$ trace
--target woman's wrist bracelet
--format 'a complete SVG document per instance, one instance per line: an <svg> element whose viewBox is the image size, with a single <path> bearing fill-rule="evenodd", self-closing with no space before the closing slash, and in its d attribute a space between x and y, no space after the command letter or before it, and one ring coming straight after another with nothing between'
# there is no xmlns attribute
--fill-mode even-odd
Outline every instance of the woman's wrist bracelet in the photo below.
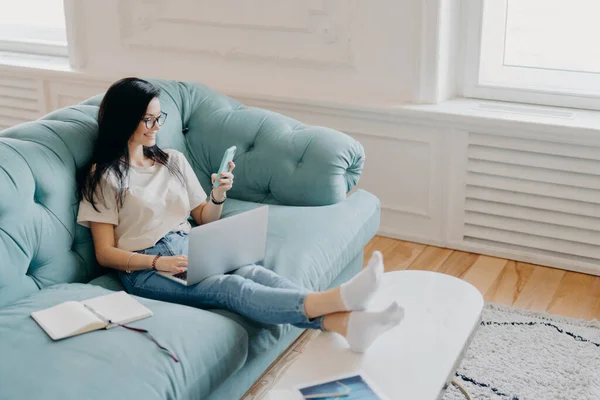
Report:
<svg viewBox="0 0 600 400"><path fill-rule="evenodd" d="M227 196L225 194L223 200L219 202L219 201L216 200L213 193L214 193L214 189L213 191L212 189L210 195L212 203L216 205L222 205L225 201L227 198Z"/></svg>
<svg viewBox="0 0 600 400"><path fill-rule="evenodd" d="M126 268L125 270L127 274L132 272L129 267L131 258L138 253L134 252L132 252L129 257L127 261Z"/></svg>
<svg viewBox="0 0 600 400"><path fill-rule="evenodd" d="M155 256L152 262L152 269L155 270L156 270L156 264L157 260L163 255L160 253L159 254Z"/></svg>

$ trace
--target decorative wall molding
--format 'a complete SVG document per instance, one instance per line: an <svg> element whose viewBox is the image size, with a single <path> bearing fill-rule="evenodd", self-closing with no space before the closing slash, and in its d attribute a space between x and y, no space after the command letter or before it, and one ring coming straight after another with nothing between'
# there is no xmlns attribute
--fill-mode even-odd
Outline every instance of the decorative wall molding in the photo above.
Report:
<svg viewBox="0 0 600 400"><path fill-rule="evenodd" d="M106 82L99 82L87 83L69 80L61 81L49 80L46 85L48 106L47 109L51 111L71 105L79 103L97 94L102 93L109 87L110 83Z"/></svg>
<svg viewBox="0 0 600 400"><path fill-rule="evenodd" d="M173 8L171 0L119 0L120 19L119 23L121 45L133 48L159 50L167 52L182 51L212 55L227 59L240 59L296 66L308 65L316 67L355 69L350 28L351 2L340 0L315 0L299 2L294 0L248 0L243 2L227 0L216 3L210 0L178 0L178 6ZM178 41L171 41L171 37L179 37Z"/></svg>
<svg viewBox="0 0 600 400"><path fill-rule="evenodd" d="M435 168L434 159L434 152L432 140L411 137L405 134L395 137L375 132L361 133L346 130L345 132L360 141L368 154L378 154L377 158L367 156L365 168L359 187L372 192L378 192L381 202L382 209L429 219L433 218L431 195L432 185L440 185L431 178ZM393 190L403 191L405 187L410 187L412 192L404 196L389 196L388 191ZM400 168L401 163L412 157L410 168ZM420 187L421 195L415 199L416 186ZM384 150L394 154L391 158L381 154ZM395 162L395 168L390 168L390 162ZM407 200L412 199L414 204L407 204ZM414 172L407 173L408 169Z"/></svg>
<svg viewBox="0 0 600 400"><path fill-rule="evenodd" d="M212 0L180 1L186 4L185 8L161 7L165 4L159 5L160 21L176 23L217 26L218 27L296 32L312 33L319 22L320 17L329 18L328 12L325 6L325 0L306 2L300 2L292 0L255 0L241 3L237 0L230 0L220 1L218 7ZM336 35L322 38L329 43ZM193 14L188 13L189 8L197 12ZM232 13L233 8L237 11ZM264 11L268 9L268 14Z"/></svg>

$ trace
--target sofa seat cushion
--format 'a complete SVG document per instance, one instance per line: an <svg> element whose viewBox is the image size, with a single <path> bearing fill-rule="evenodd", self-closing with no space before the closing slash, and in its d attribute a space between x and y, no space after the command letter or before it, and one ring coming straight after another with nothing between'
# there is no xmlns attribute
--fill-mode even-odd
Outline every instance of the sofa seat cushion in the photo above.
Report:
<svg viewBox="0 0 600 400"><path fill-rule="evenodd" d="M69 398L106 399L203 399L227 378L243 366L247 356L248 337L245 329L232 320L214 313L182 306L140 298L136 298L154 312L152 317L130 324L136 327L147 329L163 345L172 351L181 360L177 364L145 335L118 327L108 330L101 330L53 342L30 316L31 312L49 307L68 300L82 300L110 293L107 289L87 284L59 284L34 293L0 309L0 399L65 399Z"/></svg>

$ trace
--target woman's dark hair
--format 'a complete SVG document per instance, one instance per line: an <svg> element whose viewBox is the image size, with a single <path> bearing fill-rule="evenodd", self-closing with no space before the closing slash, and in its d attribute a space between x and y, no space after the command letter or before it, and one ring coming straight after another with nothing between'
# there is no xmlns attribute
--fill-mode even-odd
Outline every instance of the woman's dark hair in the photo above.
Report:
<svg viewBox="0 0 600 400"><path fill-rule="evenodd" d="M117 207L121 209L128 184L130 157L128 143L146 113L149 103L160 94L160 89L149 82L138 78L131 77L122 79L112 84L104 96L99 108L98 117L99 133L91 159L88 164L77 173L78 196L80 201L84 199L90 202L97 211L94 195L100 185L100 195L95 198L103 199L101 180L109 174L113 174L119 184L116 189ZM169 155L157 146L143 148L144 156L164 166L185 185L182 173L176 164L169 162Z"/></svg>

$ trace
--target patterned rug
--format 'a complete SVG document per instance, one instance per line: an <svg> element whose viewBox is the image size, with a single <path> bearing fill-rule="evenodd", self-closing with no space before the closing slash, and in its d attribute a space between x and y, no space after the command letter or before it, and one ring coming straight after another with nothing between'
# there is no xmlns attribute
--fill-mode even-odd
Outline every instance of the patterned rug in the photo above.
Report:
<svg viewBox="0 0 600 400"><path fill-rule="evenodd" d="M457 371L455 379L465 387L473 399L526 400L545 400L558 399L581 400L600 400L600 322L591 322L526 311L510 307L487 304L484 309L481 324ZM308 342L319 333L306 331L271 367L245 396L244 400L260 400L300 354ZM449 386L442 400L465 400L464 396L455 386Z"/></svg>
<svg viewBox="0 0 600 400"><path fill-rule="evenodd" d="M504 306L486 305L483 313L481 325L457 371L456 380L464 386L474 399L523 400L569 399L594 400L600 399L600 323L554 316L543 313L536 313ZM451 385L442 399L447 400L464 400L464 395Z"/></svg>

